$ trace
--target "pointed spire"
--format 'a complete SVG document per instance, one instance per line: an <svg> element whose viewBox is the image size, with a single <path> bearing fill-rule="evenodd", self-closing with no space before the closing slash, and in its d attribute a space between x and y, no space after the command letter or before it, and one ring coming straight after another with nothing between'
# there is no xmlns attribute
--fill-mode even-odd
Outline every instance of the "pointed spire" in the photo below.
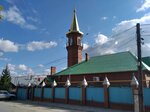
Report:
<svg viewBox="0 0 150 112"><path fill-rule="evenodd" d="M31 87L31 83L29 81L28 87Z"/></svg>
<svg viewBox="0 0 150 112"><path fill-rule="evenodd" d="M86 87L87 85L88 87L88 84L85 78L85 76L82 82L82 86Z"/></svg>
<svg viewBox="0 0 150 112"><path fill-rule="evenodd" d="M52 82L52 87L58 86L57 85L57 84L55 80Z"/></svg>
<svg viewBox="0 0 150 112"><path fill-rule="evenodd" d="M108 88L110 85L110 83L107 77L106 76L103 82L103 85L106 85Z"/></svg>
<svg viewBox="0 0 150 112"><path fill-rule="evenodd" d="M65 84L66 88L67 87L71 86L71 82L70 82L69 78L68 78Z"/></svg>
<svg viewBox="0 0 150 112"><path fill-rule="evenodd" d="M74 13L72 22L71 27L68 33L67 34L74 32L80 33L82 35L84 34L80 31L77 18L76 13L76 9L74 9Z"/></svg>
<svg viewBox="0 0 150 112"><path fill-rule="evenodd" d="M46 86L45 82L43 80L42 87Z"/></svg>
<svg viewBox="0 0 150 112"><path fill-rule="evenodd" d="M135 86L137 89L139 85L139 83L135 76L133 74L131 82L131 86Z"/></svg>

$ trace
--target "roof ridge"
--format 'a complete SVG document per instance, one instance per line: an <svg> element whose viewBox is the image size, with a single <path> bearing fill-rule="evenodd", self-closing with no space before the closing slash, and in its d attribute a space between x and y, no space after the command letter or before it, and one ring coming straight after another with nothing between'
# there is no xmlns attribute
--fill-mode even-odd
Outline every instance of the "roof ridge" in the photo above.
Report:
<svg viewBox="0 0 150 112"><path fill-rule="evenodd" d="M132 54L133 55L130 51L126 51L122 52L113 53L109 54L105 54L97 56L89 57L91 58L98 57L107 56L114 55L118 54L127 53L127 52Z"/></svg>

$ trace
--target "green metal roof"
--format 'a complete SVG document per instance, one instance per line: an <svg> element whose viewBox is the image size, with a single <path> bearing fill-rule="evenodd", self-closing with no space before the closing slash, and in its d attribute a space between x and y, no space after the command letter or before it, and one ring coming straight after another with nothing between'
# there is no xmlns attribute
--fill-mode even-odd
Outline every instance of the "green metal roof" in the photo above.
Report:
<svg viewBox="0 0 150 112"><path fill-rule="evenodd" d="M143 57L142 60L143 62L149 66L150 66L150 57Z"/></svg>
<svg viewBox="0 0 150 112"><path fill-rule="evenodd" d="M93 57L91 57L88 61L84 61L78 64L76 64L62 71L55 74L55 76L64 75L73 75L86 74L103 73L119 72L130 71L136 71L137 69L137 60L135 56L129 52L122 52L120 53L112 54L99 56ZM143 68L144 70L147 69L143 64Z"/></svg>
<svg viewBox="0 0 150 112"><path fill-rule="evenodd" d="M68 33L66 34L73 33L75 32L76 34L76 32L81 34L82 35L84 34L80 31L77 18L76 14L76 10L74 10L74 14L72 22L71 27Z"/></svg>

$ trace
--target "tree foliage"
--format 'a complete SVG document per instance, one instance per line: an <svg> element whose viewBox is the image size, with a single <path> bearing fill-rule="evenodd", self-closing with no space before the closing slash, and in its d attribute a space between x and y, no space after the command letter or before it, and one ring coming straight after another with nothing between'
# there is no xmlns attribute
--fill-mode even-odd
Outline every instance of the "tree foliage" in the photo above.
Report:
<svg viewBox="0 0 150 112"><path fill-rule="evenodd" d="M11 86L11 79L10 72L8 67L7 65L5 69L3 69L0 81L0 89L10 90Z"/></svg>
<svg viewBox="0 0 150 112"><path fill-rule="evenodd" d="M3 6L0 5L0 11L1 12L3 10ZM1 14L0 12L0 14L0 20L3 18Z"/></svg>

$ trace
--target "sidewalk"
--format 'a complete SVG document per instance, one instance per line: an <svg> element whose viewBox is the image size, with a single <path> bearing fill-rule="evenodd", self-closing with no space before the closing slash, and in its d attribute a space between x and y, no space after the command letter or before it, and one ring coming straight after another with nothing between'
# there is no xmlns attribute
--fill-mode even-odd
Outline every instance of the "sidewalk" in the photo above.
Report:
<svg viewBox="0 0 150 112"><path fill-rule="evenodd" d="M75 111L91 112L133 112L131 111L119 110L111 109L99 108L95 107L83 106L73 105L67 104L53 103L49 102L49 103L42 102L28 101L18 101L16 102L23 103L31 105L36 105L46 107L51 107L58 108L67 109Z"/></svg>

